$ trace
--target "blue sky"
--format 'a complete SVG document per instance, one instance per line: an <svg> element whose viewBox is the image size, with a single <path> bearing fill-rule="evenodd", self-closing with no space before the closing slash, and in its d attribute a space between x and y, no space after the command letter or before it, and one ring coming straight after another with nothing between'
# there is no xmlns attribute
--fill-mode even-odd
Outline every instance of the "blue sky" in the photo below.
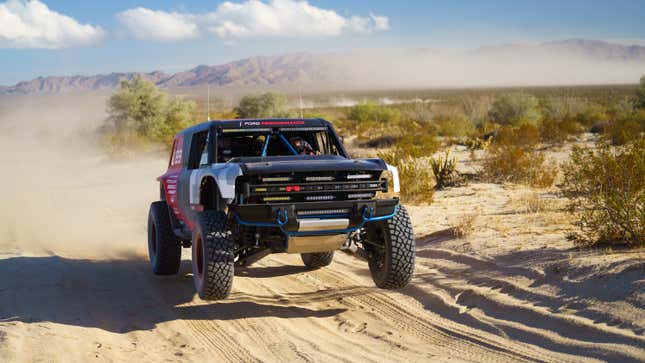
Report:
<svg viewBox="0 0 645 363"><path fill-rule="evenodd" d="M304 5L298 0L262 0L265 6L257 6L245 0L230 0L230 5L217 1L91 1L44 0L33 3L21 0L0 1L0 84L7 85L39 76L105 73L113 71L143 71L162 70L171 72L187 69L199 64L215 64L255 55L270 55L304 51L323 52L378 48L473 48L478 46L512 42L532 42L576 38L642 42L645 38L645 1L639 0L481 1L472 0L418 1L310 1Z"/></svg>

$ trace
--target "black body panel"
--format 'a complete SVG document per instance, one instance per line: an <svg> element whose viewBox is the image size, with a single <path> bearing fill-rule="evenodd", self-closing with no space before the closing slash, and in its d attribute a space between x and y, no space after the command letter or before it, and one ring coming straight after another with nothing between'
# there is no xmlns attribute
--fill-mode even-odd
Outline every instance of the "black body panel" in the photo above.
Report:
<svg viewBox="0 0 645 363"><path fill-rule="evenodd" d="M260 158L240 158L238 161L245 175L276 174L296 172L312 172L335 171L382 171L386 169L385 163L380 159L349 159L339 156L310 156L300 155L298 156L270 157Z"/></svg>

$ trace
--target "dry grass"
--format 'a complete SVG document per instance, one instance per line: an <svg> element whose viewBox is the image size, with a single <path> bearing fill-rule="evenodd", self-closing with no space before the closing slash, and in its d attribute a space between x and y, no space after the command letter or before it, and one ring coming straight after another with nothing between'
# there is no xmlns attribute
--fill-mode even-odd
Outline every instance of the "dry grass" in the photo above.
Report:
<svg viewBox="0 0 645 363"><path fill-rule="evenodd" d="M474 232L475 228L474 229L475 222L478 217L480 213L476 212L477 213L466 214L461 217L457 223L457 224L451 227L450 230L452 234L455 238L465 238L469 236Z"/></svg>

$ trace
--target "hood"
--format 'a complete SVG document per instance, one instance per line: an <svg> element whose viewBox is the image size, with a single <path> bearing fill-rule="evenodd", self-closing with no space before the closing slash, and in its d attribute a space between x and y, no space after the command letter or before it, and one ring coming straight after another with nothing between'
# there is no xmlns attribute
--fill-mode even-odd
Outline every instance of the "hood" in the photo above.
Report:
<svg viewBox="0 0 645 363"><path fill-rule="evenodd" d="M324 155L322 156L290 156L268 157L258 157L238 158L232 159L228 162L234 162L239 164L245 175L271 174L297 172L336 171L384 171L387 167L385 163L382 159L348 159L341 156Z"/></svg>

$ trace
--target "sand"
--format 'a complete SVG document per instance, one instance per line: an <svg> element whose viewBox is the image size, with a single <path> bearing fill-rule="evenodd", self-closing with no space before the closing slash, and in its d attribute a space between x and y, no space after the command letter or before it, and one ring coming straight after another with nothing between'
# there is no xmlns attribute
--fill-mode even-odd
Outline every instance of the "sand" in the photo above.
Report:
<svg viewBox="0 0 645 363"><path fill-rule="evenodd" d="M409 206L417 238L416 274L408 287L394 292L375 288L364 260L338 251L331 266L315 271L306 271L297 255L272 255L253 266L236 271L233 292L227 301L203 302L195 295L190 270L189 250L185 250L180 274L167 277L154 276L147 260L145 228L148 204L157 198L158 186L154 178L164 170L165 159L139 158L135 161L115 162L85 147L65 148L47 138L31 145L19 137L2 139L0 153L6 173L0 183L0 362L174 361L351 362L443 362L539 361L552 362L608 361L617 362L645 361L645 251L576 250L565 237L572 227L556 189L535 190L524 187L476 182L437 192L430 206ZM460 169L473 168L465 156L460 154Z"/></svg>

